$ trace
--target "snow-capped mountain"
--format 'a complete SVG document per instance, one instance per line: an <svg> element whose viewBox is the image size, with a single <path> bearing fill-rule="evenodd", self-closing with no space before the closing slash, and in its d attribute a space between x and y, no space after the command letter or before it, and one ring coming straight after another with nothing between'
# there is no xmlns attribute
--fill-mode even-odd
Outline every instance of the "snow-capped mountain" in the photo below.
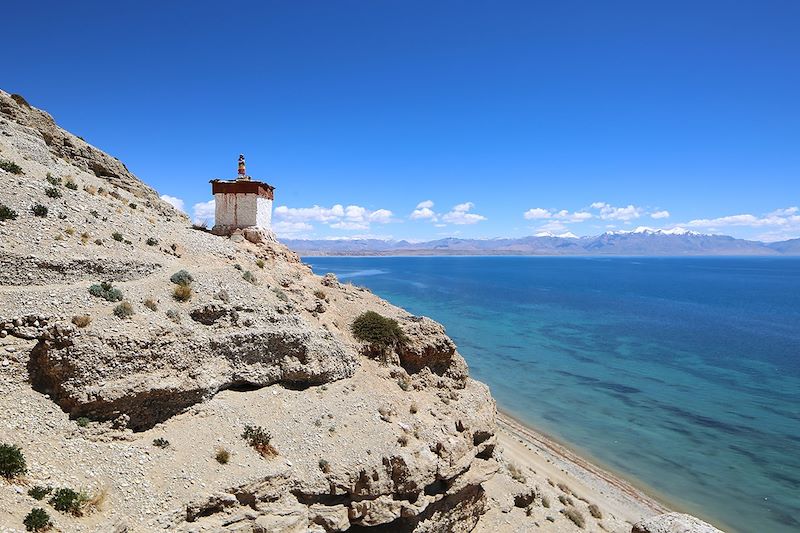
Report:
<svg viewBox="0 0 800 533"><path fill-rule="evenodd" d="M630 231L614 231L595 236L578 237L571 233L556 234L542 232L532 236L520 238L469 239L447 238L423 242L372 240L303 240L281 239L290 247L302 255L620 255L643 256L762 255L800 255L800 239L767 244L762 242L739 239L728 236L704 234L678 227L669 229L655 229L642 226Z"/></svg>

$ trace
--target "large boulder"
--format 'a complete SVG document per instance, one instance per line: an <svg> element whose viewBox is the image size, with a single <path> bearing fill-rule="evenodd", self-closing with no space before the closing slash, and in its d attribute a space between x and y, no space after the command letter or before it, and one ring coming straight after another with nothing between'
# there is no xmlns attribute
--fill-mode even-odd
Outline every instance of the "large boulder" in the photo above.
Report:
<svg viewBox="0 0 800 533"><path fill-rule="evenodd" d="M723 533L719 529L691 515L674 512L671 512L648 518L639 522L632 527L632 533Z"/></svg>

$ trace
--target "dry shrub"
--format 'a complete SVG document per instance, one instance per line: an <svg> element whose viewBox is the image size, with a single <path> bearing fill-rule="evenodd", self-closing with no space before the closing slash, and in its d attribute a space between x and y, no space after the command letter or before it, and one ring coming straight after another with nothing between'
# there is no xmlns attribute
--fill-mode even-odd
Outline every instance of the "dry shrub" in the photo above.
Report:
<svg viewBox="0 0 800 533"><path fill-rule="evenodd" d="M215 459L218 463L223 465L228 463L230 459L230 453L227 449L223 448L219 448L216 452Z"/></svg>
<svg viewBox="0 0 800 533"><path fill-rule="evenodd" d="M91 323L92 319L89 315L76 315L72 317L72 323L79 328L83 328L88 326Z"/></svg>
<svg viewBox="0 0 800 533"><path fill-rule="evenodd" d="M193 292L191 287L187 285L177 285L174 289L173 294L173 298L178 301L183 302L190 300Z"/></svg>
<svg viewBox="0 0 800 533"><path fill-rule="evenodd" d="M146 298L143 303L145 307L146 307L152 311L156 312L158 308L157 301L152 298Z"/></svg>
<svg viewBox="0 0 800 533"><path fill-rule="evenodd" d="M563 509L563 514L580 528L585 528L585 520L582 514L576 509L570 507L564 510Z"/></svg>
<svg viewBox="0 0 800 533"><path fill-rule="evenodd" d="M602 519L603 516L601 511L597 505L595 504L591 504L587 507L590 513L594 518L598 519Z"/></svg>
<svg viewBox="0 0 800 533"><path fill-rule="evenodd" d="M526 478L521 469L514 463L510 463L507 465L507 469L512 478L517 481L524 484L526 482Z"/></svg>

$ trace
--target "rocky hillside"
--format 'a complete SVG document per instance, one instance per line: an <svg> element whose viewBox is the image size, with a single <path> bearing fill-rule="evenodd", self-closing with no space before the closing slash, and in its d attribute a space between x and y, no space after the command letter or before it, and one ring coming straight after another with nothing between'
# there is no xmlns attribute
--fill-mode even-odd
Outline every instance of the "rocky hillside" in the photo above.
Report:
<svg viewBox="0 0 800 533"><path fill-rule="evenodd" d="M535 472L521 473L499 454L495 406L486 386L469 378L466 365L440 324L402 311L359 287L339 283L333 276L317 277L288 248L275 242L253 244L238 236L223 238L190 227L187 217L164 202L120 162L58 127L49 115L28 105L23 98L0 91L0 434L0 530L17 531L50 523L56 531L362 531L415 531L528 530L535 523L561 532L578 528L572 508L590 528L629 532L631 523L620 517L593 511L585 498L549 508L565 490L536 481ZM398 321L405 340L393 347L379 349L353 338L350 325L367 310Z"/></svg>

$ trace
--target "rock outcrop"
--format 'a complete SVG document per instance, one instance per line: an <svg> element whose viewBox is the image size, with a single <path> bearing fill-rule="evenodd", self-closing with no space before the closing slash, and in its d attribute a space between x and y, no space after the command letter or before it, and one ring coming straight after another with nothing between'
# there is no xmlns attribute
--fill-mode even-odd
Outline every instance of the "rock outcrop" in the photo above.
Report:
<svg viewBox="0 0 800 533"><path fill-rule="evenodd" d="M633 526L631 533L722 533L719 529L693 516L681 513L673 512L655 516L641 521Z"/></svg>

